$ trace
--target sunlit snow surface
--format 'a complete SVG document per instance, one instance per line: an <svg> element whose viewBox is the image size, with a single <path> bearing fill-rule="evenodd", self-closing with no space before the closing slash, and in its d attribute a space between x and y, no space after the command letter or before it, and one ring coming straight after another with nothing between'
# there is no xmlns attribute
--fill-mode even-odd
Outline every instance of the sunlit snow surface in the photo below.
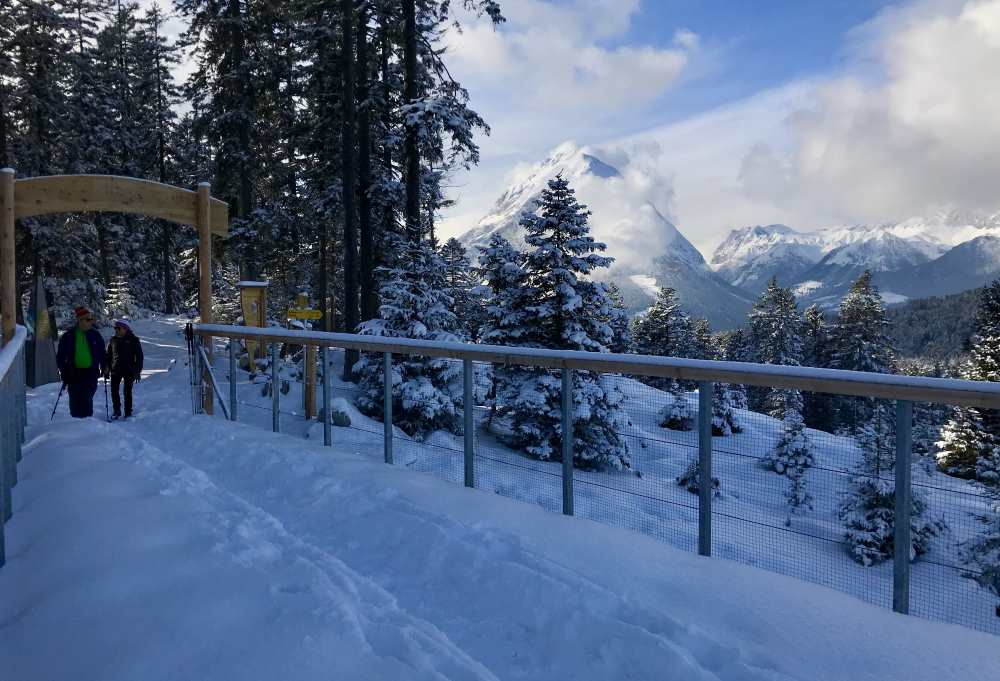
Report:
<svg viewBox="0 0 1000 681"><path fill-rule="evenodd" d="M410 471L419 460L401 445L396 468L381 463L381 441L359 429L337 429L334 449L322 448L287 416L289 435L274 435L259 425L269 413L247 408L240 425L192 415L183 355L169 372L169 359L184 351L177 324L139 321L137 331L147 340L148 375L137 389L137 417L124 423L69 419L64 410L48 425L56 385L31 392L28 441L14 498L15 516L7 526L8 563L0 572L0 678L7 679L555 679L919 679L982 678L1000 667L1000 646L990 634L893 614L837 592L720 559L704 559L633 532L587 521ZM356 424L379 432L355 413Z"/></svg>

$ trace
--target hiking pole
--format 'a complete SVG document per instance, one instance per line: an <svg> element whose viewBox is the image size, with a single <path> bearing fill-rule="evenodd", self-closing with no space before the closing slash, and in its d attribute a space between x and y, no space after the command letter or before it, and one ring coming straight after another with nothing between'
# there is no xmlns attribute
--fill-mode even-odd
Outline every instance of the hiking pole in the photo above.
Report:
<svg viewBox="0 0 1000 681"><path fill-rule="evenodd" d="M57 399L53 408L52 413L50 419L50 423L54 418L54 416L58 407L59 402L64 391L66 387L65 381L61 386L60 390L58 394Z"/></svg>
<svg viewBox="0 0 1000 681"><path fill-rule="evenodd" d="M108 382L106 376L104 380L106 415L107 422L111 422L110 412L108 404Z"/></svg>

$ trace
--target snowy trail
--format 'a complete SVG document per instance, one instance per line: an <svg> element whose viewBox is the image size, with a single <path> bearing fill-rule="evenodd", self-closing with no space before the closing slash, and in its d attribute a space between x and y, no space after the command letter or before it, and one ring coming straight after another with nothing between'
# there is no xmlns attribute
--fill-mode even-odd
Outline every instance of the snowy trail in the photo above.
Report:
<svg viewBox="0 0 1000 681"><path fill-rule="evenodd" d="M52 428L45 427L54 392L46 386L30 399L31 438L15 497L16 516L8 527L9 563L0 573L0 668L14 670L10 678L471 679L727 679L731 680L983 678L984 670L1000 668L1000 649L991 635L892 614L827 589L720 560L704 560L631 532L570 518L478 490L473 491L398 467L389 467L341 447L332 450L248 426L189 414L186 372L182 363L143 382L137 418L125 423L75 422L60 414ZM153 372L184 347L176 325L145 323Z"/></svg>

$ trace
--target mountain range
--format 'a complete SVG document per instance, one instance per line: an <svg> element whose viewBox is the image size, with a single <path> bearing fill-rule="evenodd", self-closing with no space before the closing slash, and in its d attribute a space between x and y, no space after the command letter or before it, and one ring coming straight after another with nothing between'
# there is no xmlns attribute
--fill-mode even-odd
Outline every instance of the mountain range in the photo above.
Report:
<svg viewBox="0 0 1000 681"><path fill-rule="evenodd" d="M491 209L474 227L460 237L475 259L479 248L497 232L519 247L524 246L520 215L537 207L536 202L549 180L559 174L568 179L579 200L592 211L590 222L594 238L608 245L607 254L616 258L615 264L600 277L617 283L632 314L648 308L660 286L674 287L682 304L692 316L707 318L717 330L742 325L752 304L771 278L794 289L802 307L815 303L824 308L835 308L854 280L866 269L871 271L887 305L930 296L943 296L975 288L1000 275L1000 215L953 211L893 223L843 225L807 232L785 225L755 225L732 230L707 261L656 205L661 197L651 194L648 186L601 159L593 149L568 142L559 146L542 162L522 169Z"/></svg>
<svg viewBox="0 0 1000 681"><path fill-rule="evenodd" d="M717 329L740 324L751 304L751 296L728 282L709 267L702 255L657 207L651 197L640 191L616 168L597 157L591 149L564 142L543 161L523 170L478 224L459 238L476 257L477 247L485 246L493 234L499 233L516 246L524 247L524 235L519 223L522 213L536 209L537 200L549 181L560 174L569 181L580 201L592 211L591 230L596 240L608 244L607 255L617 258L615 264L599 276L619 285L630 312L639 312L651 306L660 285L676 288L680 300L691 315L708 318Z"/></svg>

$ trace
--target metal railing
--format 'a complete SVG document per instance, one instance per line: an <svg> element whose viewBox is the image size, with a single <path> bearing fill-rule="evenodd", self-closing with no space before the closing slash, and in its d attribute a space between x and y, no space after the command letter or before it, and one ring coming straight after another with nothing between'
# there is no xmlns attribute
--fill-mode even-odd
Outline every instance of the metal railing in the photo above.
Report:
<svg viewBox="0 0 1000 681"><path fill-rule="evenodd" d="M17 483L18 473L17 466L22 458L22 446L24 442L26 419L25 386L26 371L25 362L25 350L26 328L18 326L13 337L0 351L0 568L6 563L4 526L13 514L12 490Z"/></svg>
<svg viewBox="0 0 1000 681"><path fill-rule="evenodd" d="M949 379L873 374L848 371L645 356L561 351L453 343L444 343L332 333L215 325L194 325L194 334L203 339L220 337L272 344L272 429L279 433L281 412L276 361L279 343L319 346L323 367L321 420L327 447L332 443L330 428L331 391L327 373L329 348L350 349L382 354L384 375L390 375L393 354L455 359L462 363L464 405L473 405L474 363L533 366L559 370L562 379L561 424L562 431L561 510L566 515L574 515L574 469L572 451L572 387L576 370L604 374L658 377L691 382L698 386L697 433L698 491L697 510L697 551L704 556L713 555L713 517L744 521L778 530L782 529L746 518L713 511L713 468L712 405L714 382L895 400L895 517L909 517L913 502L911 478L911 444L914 402L933 402L1000 410L1000 384ZM910 612L911 543L909 523L894 523L891 602L894 610L906 614ZM462 480L467 487L476 487L476 459L493 460L478 454L474 408L463 408ZM394 463L391 381L385 380L383 445L385 462ZM236 419L238 401L235 380L230 380L228 417ZM230 376L236 376L236 343L230 342ZM760 460L760 456L720 449L716 453ZM221 403L223 397L211 375L212 387L202 386L201 391L212 390ZM587 487L606 487L583 473ZM550 472L519 466L548 476ZM607 487L621 493L629 490ZM194 371L196 377L209 372Z"/></svg>

